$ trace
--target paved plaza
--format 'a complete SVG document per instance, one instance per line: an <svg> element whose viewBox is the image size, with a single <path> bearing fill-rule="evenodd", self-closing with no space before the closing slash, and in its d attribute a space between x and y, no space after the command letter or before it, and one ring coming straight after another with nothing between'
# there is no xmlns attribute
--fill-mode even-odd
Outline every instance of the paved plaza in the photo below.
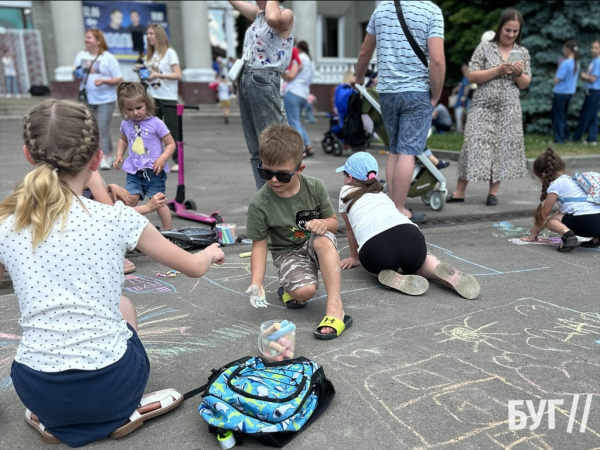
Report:
<svg viewBox="0 0 600 450"><path fill-rule="evenodd" d="M240 357L256 354L259 325L269 319L287 319L297 324L296 353L320 363L338 391L333 403L315 423L288 445L288 449L499 449L600 449L600 249L576 248L572 253L557 253L553 234L546 243L520 244L512 240L526 234L532 222L531 217L509 216L512 211L534 210L539 202L540 183L532 178L507 181L501 185L497 208L486 207L487 183L472 183L465 204L450 204L437 213L415 197L406 205L435 219L463 216L479 217L458 226L422 226L431 253L477 278L482 288L479 298L470 302L434 282L423 296L411 297L380 286L375 278L359 267L341 272L345 312L354 318L354 325L333 341L318 341L311 334L324 315L326 295L323 284L306 308L295 311L284 307L277 296L278 281L269 257L265 283L269 308L253 309L244 293L250 283L250 260L238 255L251 250L248 244L225 246L226 263L210 269L204 278L155 278L156 273L169 270L144 256L131 257L138 270L125 278L124 293L135 303L139 317L139 333L153 365L147 391L170 387L185 393L205 383L211 370ZM226 222L236 224L238 233L245 233L247 206L254 193L254 183L239 117L232 117L228 126L220 117L189 117L184 120L187 195L204 212L220 211ZM0 291L0 449L28 449L47 447L23 419L25 410L10 382L10 367L21 333L17 300L9 288ZM90 449L216 449L220 446L196 411L202 398L196 395L173 412L151 421L119 442L106 439L86 446ZM30 169L22 153L21 122L3 119L0 123L0 198L5 198ZM322 119L307 128L316 148L315 156L306 160L305 174L323 179L335 209L343 177L333 171L346 159L324 154L319 143L329 124ZM537 429L529 416L525 429L509 430L509 401L525 401L516 409L530 416L545 402ZM126 175L121 171L102 171L106 182L124 184ZM548 399L564 400L554 413L554 429L549 428ZM450 192L456 185L456 164L443 170ZM337 243L342 259L349 256L347 239L341 233ZM167 181L167 196L174 197L178 177L172 173ZM385 157L374 148L373 152L385 174ZM174 227L194 224L174 217ZM119 124L115 117L112 126L115 145ZM490 213L500 213L497 220L480 220ZM148 215L153 224L160 224L157 214ZM600 162L584 169L600 171ZM261 447L246 440L246 449Z"/></svg>

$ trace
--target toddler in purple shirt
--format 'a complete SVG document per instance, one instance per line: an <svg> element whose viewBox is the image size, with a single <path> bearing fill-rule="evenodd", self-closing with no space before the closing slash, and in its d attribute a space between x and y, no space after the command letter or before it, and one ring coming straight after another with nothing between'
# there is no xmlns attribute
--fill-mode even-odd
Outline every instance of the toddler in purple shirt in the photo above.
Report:
<svg viewBox="0 0 600 450"><path fill-rule="evenodd" d="M130 206L134 207L146 196L150 198L159 193L165 193L165 183L169 169L167 162L174 152L176 147L173 138L165 124L158 118L154 116L155 108L154 102L140 83L130 82L122 82L118 88L118 103L121 113L125 118L121 125L121 137L118 145L116 159L113 165L115 169L119 169L122 162L122 168L127 174L125 189L132 195L132 201ZM165 204L156 210L162 222L162 228L168 230L172 228L171 215L169 207ZM129 155L123 163L123 158L126 149L130 150Z"/></svg>

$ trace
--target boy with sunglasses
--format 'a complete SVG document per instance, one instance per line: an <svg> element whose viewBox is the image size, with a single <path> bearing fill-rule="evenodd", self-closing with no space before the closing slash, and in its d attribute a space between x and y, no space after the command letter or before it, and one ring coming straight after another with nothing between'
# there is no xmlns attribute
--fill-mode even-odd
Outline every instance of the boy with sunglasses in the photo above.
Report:
<svg viewBox="0 0 600 450"><path fill-rule="evenodd" d="M266 128L258 139L261 165L258 169L259 176L267 182L255 195L249 204L246 235L253 240L251 262L251 285L248 290L251 304L256 308L267 306L263 284L268 250L270 250L281 284L277 294L288 308L302 308L314 295L318 287L318 271L321 270L327 293L327 302L325 316L314 332L315 338L327 340L336 338L352 324L352 318L344 314L341 298L341 280L340 261L333 232L337 230L338 224L336 216L325 187L320 180L302 175L305 166L302 162L304 144L301 135L289 125L277 124Z"/></svg>

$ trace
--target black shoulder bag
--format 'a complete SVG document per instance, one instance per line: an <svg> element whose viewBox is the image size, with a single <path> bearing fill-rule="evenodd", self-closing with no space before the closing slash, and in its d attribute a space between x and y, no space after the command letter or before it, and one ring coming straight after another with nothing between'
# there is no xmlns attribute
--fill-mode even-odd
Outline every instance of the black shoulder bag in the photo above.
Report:
<svg viewBox="0 0 600 450"><path fill-rule="evenodd" d="M428 68L428 62L426 57L423 51L416 42L412 34L405 21L399 0L394 0L394 3L396 10L397 15L401 25L403 31L409 43L417 57L419 58L426 68Z"/></svg>
<svg viewBox="0 0 600 450"><path fill-rule="evenodd" d="M89 106L86 87L88 78L91 71L94 65L100 54L98 54L94 60L92 62L87 72L83 82L83 87L79 92L78 97L78 101L86 105L87 106Z"/></svg>

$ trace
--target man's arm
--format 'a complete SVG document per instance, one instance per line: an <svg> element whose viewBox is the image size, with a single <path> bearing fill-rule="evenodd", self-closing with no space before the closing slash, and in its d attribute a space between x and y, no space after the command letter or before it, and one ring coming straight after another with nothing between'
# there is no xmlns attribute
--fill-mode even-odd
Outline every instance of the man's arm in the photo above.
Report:
<svg viewBox="0 0 600 450"><path fill-rule="evenodd" d="M431 96L431 103L434 107L438 102L441 96L442 92L445 75L444 39L440 37L432 37L427 40L429 55L429 72Z"/></svg>
<svg viewBox="0 0 600 450"><path fill-rule="evenodd" d="M243 16L252 21L254 21L259 11L259 9L257 5L248 2L244 0L229 0L229 2L233 7L235 9L240 12Z"/></svg>
<svg viewBox="0 0 600 450"><path fill-rule="evenodd" d="M372 57L377 45L376 37L368 33L367 32L358 57L358 61L356 67L356 72L354 80L354 83L362 85L364 81L365 74L369 66Z"/></svg>

